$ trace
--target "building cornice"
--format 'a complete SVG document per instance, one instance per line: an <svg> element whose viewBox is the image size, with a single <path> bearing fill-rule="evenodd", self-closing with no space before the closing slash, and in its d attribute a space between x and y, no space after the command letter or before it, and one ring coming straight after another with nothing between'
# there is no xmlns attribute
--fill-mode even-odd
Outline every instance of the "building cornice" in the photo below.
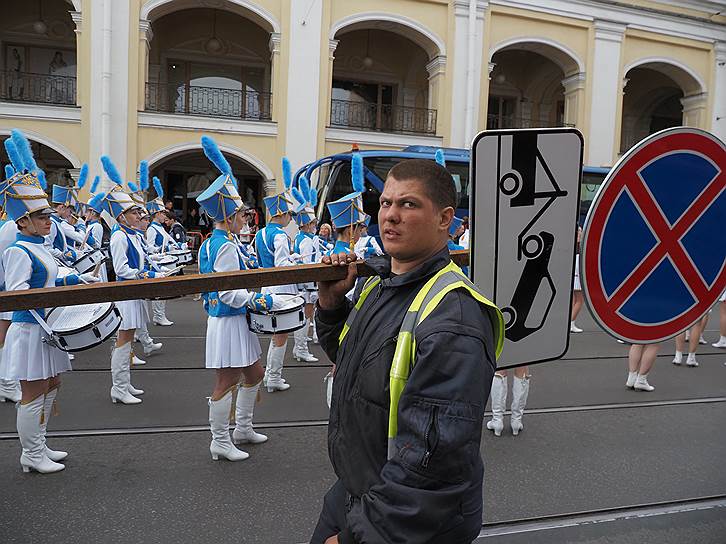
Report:
<svg viewBox="0 0 726 544"><path fill-rule="evenodd" d="M266 137L276 137L278 133L277 123L264 121L248 121L195 116L146 112L138 112L138 123L139 127L159 128L171 130L197 131L204 130L226 133Z"/></svg>
<svg viewBox="0 0 726 544"><path fill-rule="evenodd" d="M43 104L33 104L6 102L0 102L0 118L5 118L35 120L80 124L81 120L81 108L77 107L45 105Z"/></svg>
<svg viewBox="0 0 726 544"><path fill-rule="evenodd" d="M363 145L402 147L413 145L423 145L441 147L443 144L443 138L438 136L422 136L407 134L399 134L375 132L350 129L328 127L325 136L328 141L348 144L357 143Z"/></svg>

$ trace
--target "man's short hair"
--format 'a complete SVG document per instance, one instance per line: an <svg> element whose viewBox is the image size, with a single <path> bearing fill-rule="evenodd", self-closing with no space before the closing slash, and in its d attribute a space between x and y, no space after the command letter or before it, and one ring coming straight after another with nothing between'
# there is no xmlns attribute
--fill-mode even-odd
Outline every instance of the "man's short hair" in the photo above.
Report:
<svg viewBox="0 0 726 544"><path fill-rule="evenodd" d="M422 183L428 196L439 210L448 207L457 208L457 193L453 178L448 171L433 160L421 159L408 159L400 162L389 171L388 175L400 181L409 180L416 180Z"/></svg>

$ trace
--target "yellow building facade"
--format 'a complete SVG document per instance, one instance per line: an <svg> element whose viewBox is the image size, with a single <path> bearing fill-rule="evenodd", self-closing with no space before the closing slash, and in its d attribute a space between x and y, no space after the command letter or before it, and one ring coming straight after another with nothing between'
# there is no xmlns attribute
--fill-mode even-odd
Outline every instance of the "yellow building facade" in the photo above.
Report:
<svg viewBox="0 0 726 544"><path fill-rule="evenodd" d="M109 154L127 179L134 180L139 160L147 160L181 208L215 176L200 149L200 135L213 135L247 188L246 199L260 205L261 197L279 187L281 157L287 154L295 168L328 154L349 150L354 142L362 148L398 149L413 144L467 148L476 132L490 128L576 126L585 136L587 165L611 166L621 153L648 134L666 127L684 124L702 128L726 138L726 1L642 0L631 2L588 0L98 0L7 0L0 28L0 135L18 127L26 132L51 182L64 183L87 161L93 173L100 173L99 156Z"/></svg>

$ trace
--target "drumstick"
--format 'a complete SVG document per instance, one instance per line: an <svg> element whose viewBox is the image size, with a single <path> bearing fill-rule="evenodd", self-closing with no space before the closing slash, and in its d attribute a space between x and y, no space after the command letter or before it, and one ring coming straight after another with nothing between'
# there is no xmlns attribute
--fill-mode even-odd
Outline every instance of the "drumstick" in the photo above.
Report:
<svg viewBox="0 0 726 544"><path fill-rule="evenodd" d="M99 277L100 267L104 264L103 262L99 262L94 268L92 275L96 277Z"/></svg>

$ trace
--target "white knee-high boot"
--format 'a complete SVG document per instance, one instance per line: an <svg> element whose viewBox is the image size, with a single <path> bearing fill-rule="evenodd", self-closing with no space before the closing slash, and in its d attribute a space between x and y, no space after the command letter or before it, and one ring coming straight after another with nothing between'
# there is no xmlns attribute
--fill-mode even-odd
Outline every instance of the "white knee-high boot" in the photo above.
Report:
<svg viewBox="0 0 726 544"><path fill-rule="evenodd" d="M287 342L282 346L275 346L271 340L267 355L266 368L266 379L265 381L268 392L281 391L288 390L291 386L282 379L282 371L287 344Z"/></svg>
<svg viewBox="0 0 726 544"><path fill-rule="evenodd" d="M209 419L212 438L210 446L210 452L213 460L218 460L220 456L231 461L240 461L248 458L249 456L246 452L239 450L233 445L229 432L229 424L233 393L236 386L224 394L219 400L215 401L210 398L209 403Z"/></svg>
<svg viewBox="0 0 726 544"><path fill-rule="evenodd" d="M166 304L166 300L152 300L152 306L153 320L154 324L161 326L170 326L174 323L168 319L165 313Z"/></svg>
<svg viewBox="0 0 726 544"><path fill-rule="evenodd" d="M143 401L135 397L129 392L130 378L131 348L131 341L119 347L115 347L112 353L111 363L112 381L112 386L110 394L113 403L120 402L124 404L137 404Z"/></svg>
<svg viewBox="0 0 726 544"><path fill-rule="evenodd" d="M496 436L500 436L504 426L504 413L506 405L507 393L508 386L507 381L507 376L502 376L495 374L493 378L490 395L492 411L492 418L486 425L488 430L493 430Z"/></svg>
<svg viewBox="0 0 726 544"><path fill-rule="evenodd" d="M315 318L314 317L309 320L311 322L312 328L312 340L315 344L319 344L319 339L317 333Z"/></svg>
<svg viewBox="0 0 726 544"><path fill-rule="evenodd" d="M161 349L163 345L161 342L157 343L151 338L149 333L147 324L145 323L143 326L138 328L135 333L135 339L141 343L143 347L144 353L147 356Z"/></svg>
<svg viewBox="0 0 726 544"><path fill-rule="evenodd" d="M239 387L237 394L235 415L236 425L232 435L234 444L247 443L257 444L265 442L269 439L267 436L254 431L252 420L259 387L259 383L249 387L245 385Z"/></svg>
<svg viewBox="0 0 726 544"><path fill-rule="evenodd" d="M319 360L309 352L307 332L309 322L306 320L306 326L293 332L294 342L293 356L297 361L312 362L316 362Z"/></svg>
<svg viewBox="0 0 726 544"><path fill-rule="evenodd" d="M0 402L4 402L8 401L16 403L20 401L22 397L19 380L8 380L0 379ZM0 346L0 360L1 358L4 345Z"/></svg>
<svg viewBox="0 0 726 544"><path fill-rule="evenodd" d="M42 426L42 419L45 400L45 396L41 394L31 401L25 404L21 402L17 404L17 428L22 450L20 461L23 471L28 472L32 470L42 473L58 472L64 469L65 465L52 461L47 455Z"/></svg>
<svg viewBox="0 0 726 544"><path fill-rule="evenodd" d="M530 378L528 377L520 378L514 375L513 382L513 386L510 423L513 435L517 435L523 428L522 419L525 407L527 402L530 384Z"/></svg>
<svg viewBox="0 0 726 544"><path fill-rule="evenodd" d="M48 424L53 412L54 405L58 392L58 386L48 392L45 397L43 409L43 414L41 420L41 428L43 440L45 447L45 452L49 459L55 462L59 462L65 459L68 455L68 453L63 451L58 451L48 448L47 443L46 436Z"/></svg>

